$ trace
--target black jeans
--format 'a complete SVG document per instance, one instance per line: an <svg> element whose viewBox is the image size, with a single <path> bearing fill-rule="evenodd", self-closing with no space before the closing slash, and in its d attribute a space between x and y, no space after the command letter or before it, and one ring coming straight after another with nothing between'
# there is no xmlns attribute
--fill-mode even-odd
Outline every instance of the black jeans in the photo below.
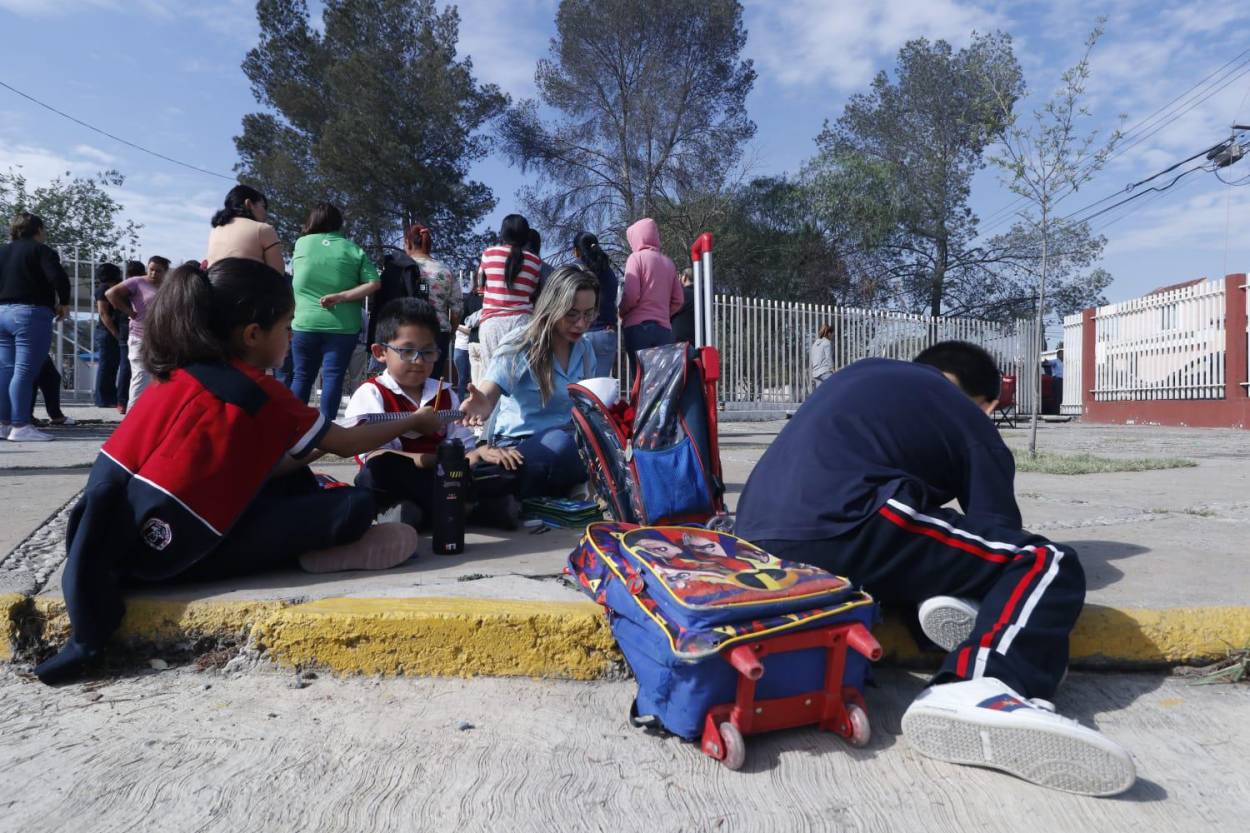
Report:
<svg viewBox="0 0 1250 833"><path fill-rule="evenodd" d="M979 602L980 608L971 637L947 656L934 682L947 682L987 676L1001 680L1025 697L1052 698L1068 664L1069 636L1084 602L1085 578L1076 553L1041 536L972 519L950 509L924 508L909 495L899 494L853 532L832 539L809 541L760 541L754 542L778 557L810 564L851 579L884 603L918 603L937 594L964 597Z"/></svg>
<svg viewBox="0 0 1250 833"><path fill-rule="evenodd" d="M45 358L35 382L35 391L43 394L45 408L50 419L57 420L63 420L65 416L60 407L62 379L51 356ZM33 414L36 396L32 395L30 420L33 420Z"/></svg>
<svg viewBox="0 0 1250 833"><path fill-rule="evenodd" d="M210 580L294 567L299 556L307 552L358 540L373 522L377 510L373 496L368 490L354 487L320 488L310 470L305 467L293 473L269 481L214 550L179 576L179 580Z"/></svg>
<svg viewBox="0 0 1250 833"><path fill-rule="evenodd" d="M370 490L373 494L379 511L392 507L402 500L409 500L419 506L424 517L423 527L428 525L434 511L437 492L436 474L433 470L417 466L413 460L398 454L384 454L373 455L360 469L355 479L356 486ZM480 505L517 493L518 477L494 464L480 464L472 467L467 500ZM489 518L491 507L482 506Z"/></svg>

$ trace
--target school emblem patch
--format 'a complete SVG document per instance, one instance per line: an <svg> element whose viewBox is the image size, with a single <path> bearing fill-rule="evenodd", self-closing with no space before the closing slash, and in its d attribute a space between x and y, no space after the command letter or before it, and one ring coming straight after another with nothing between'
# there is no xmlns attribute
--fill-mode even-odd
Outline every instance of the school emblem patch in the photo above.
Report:
<svg viewBox="0 0 1250 833"><path fill-rule="evenodd" d="M154 550L161 551L168 547L173 538L172 529L168 523L158 518L151 518L144 523L141 532L141 536L145 544Z"/></svg>

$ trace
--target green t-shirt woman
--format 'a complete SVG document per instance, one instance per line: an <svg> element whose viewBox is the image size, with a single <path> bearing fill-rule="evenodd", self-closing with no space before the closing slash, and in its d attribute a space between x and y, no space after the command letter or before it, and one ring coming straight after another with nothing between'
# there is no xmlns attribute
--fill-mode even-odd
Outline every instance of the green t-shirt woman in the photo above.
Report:
<svg viewBox="0 0 1250 833"><path fill-rule="evenodd" d="M378 270L362 249L342 234L343 218L338 209L329 203L320 203L310 213L302 234L295 244L292 262L295 308L291 349L294 368L290 389L304 402L308 403L318 371L322 376L321 412L329 421L337 415L348 365L362 327L362 300L380 288Z"/></svg>

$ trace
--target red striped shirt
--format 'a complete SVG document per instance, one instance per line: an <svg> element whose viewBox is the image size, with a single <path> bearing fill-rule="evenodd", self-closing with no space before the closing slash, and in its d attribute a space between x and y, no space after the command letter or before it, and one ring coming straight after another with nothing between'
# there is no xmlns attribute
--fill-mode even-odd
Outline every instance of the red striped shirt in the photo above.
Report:
<svg viewBox="0 0 1250 833"><path fill-rule="evenodd" d="M486 276L486 284L480 321L491 318L533 313L532 295L537 291L542 260L526 250L521 270L509 289L505 279L505 267L511 251L510 247L501 245L488 248L483 252L480 265Z"/></svg>

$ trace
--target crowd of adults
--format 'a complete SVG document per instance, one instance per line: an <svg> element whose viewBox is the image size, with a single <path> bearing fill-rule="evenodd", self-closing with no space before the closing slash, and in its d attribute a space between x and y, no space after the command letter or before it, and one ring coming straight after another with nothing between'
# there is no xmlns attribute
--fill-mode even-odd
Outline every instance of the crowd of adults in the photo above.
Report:
<svg viewBox="0 0 1250 833"><path fill-rule="evenodd" d="M539 366L547 366L533 349L550 350L555 317L575 327L563 333L578 347L574 356L561 354L557 374L563 382L615 373L620 340L631 362L639 349L693 338L693 302L689 269L679 277L675 263L661 251L659 230L654 220L643 218L627 228L628 259L618 268L593 232L578 232L556 259L578 270L559 302L570 309L553 309L541 303L556 269L542 258L542 238L521 214L504 217L496 243L483 250L469 292L464 292L457 275L434 255L438 232L418 222L403 229L403 248L385 253L380 270L368 253L346 235L343 211L327 201L311 207L288 261L276 229L268 222L269 206L265 195L248 185L236 185L212 218L202 267L227 258L256 260L289 277L295 299L291 349L278 377L307 404L320 377L320 409L327 419L336 418L348 379L361 371L379 372L382 364L368 356L377 316L367 314L399 298L420 298L433 306L440 328L433 378L445 379L463 399L473 399L475 378L505 399L492 428L500 442L521 442L551 422L525 412L525 407L550 408L548 390L527 407L524 396L507 396L492 361L503 350L512 362L518 352ZM51 423L73 422L60 411L61 376L49 354L55 322L69 315L71 285L41 217L23 212L12 220L9 243L0 247L0 401L0 435L11 441L49 441L54 436L39 429L32 413L37 390L42 392ZM172 263L155 255L145 262L103 263L95 269L94 403L126 413L151 381L142 361L143 321ZM588 288L594 289L594 309L572 321L574 307Z"/></svg>

